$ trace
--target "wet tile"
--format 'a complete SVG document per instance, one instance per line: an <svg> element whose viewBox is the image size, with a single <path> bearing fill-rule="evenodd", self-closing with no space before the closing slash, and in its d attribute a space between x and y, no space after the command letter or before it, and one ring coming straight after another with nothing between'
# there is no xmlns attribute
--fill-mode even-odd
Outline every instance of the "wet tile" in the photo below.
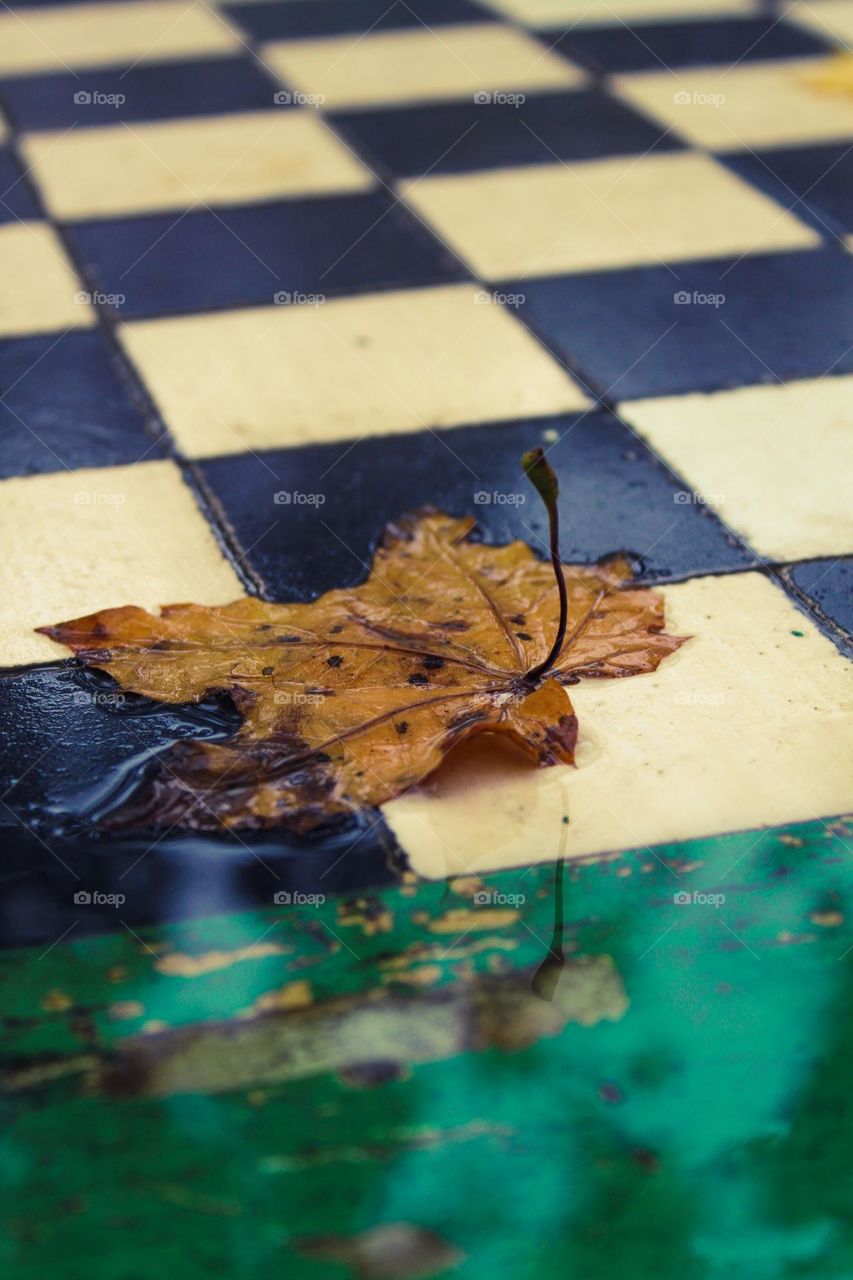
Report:
<svg viewBox="0 0 853 1280"><path fill-rule="evenodd" d="M744 178L765 191L822 234L853 231L853 153L848 142L843 143L737 153L724 157L725 162Z"/></svg>
<svg viewBox="0 0 853 1280"><path fill-rule="evenodd" d="M674 273L662 266L504 283L503 288L524 293L523 318L561 358L580 370L597 392L616 400L717 389L753 383L820 376L832 367L837 372L853 371L853 307L850 300L853 284L853 262L833 249L678 264Z"/></svg>
<svg viewBox="0 0 853 1280"><path fill-rule="evenodd" d="M264 112L249 112L206 118L101 127L61 133L49 132L25 135L21 147L52 214L64 220L193 208L198 205L233 205L283 197L363 190L375 183L373 178L312 111L277 109Z"/></svg>
<svg viewBox="0 0 853 1280"><path fill-rule="evenodd" d="M34 628L130 601L151 609L180 599L223 604L243 594L241 583L220 550L210 526L174 462L158 461L10 479L0 482L0 523L3 529L4 555L0 569L0 588L6 607L0 630L0 666L52 660L67 655L65 648L34 632Z"/></svg>
<svg viewBox="0 0 853 1280"><path fill-rule="evenodd" d="M853 553L853 532L847 464L853 420L853 378L849 376L744 388L713 394L663 398L622 404L621 414L686 483L762 556L782 561Z"/></svg>
<svg viewBox="0 0 853 1280"><path fill-rule="evenodd" d="M483 300L488 296L470 284L442 288L374 294L313 304L308 302L124 326L122 339L181 448L192 457L456 425L467 422L559 412L587 405L586 396L506 307Z"/></svg>
<svg viewBox="0 0 853 1280"><path fill-rule="evenodd" d="M397 880L388 855L395 842L376 815L347 831L331 832L323 841L301 840L278 832L201 835L181 831L107 835L93 828L93 817L142 770L152 754L183 738L221 738L233 732L240 720L227 700L205 699L201 705L183 708L158 706L139 696L120 694L110 682L87 676L59 663L0 676L0 718L15 729L0 740L0 840L3 850L3 891L0 909L0 946L52 941L72 927L76 937L116 930L116 907L79 906L73 895L84 885L103 894L122 894L121 919L133 928L157 921L215 915L222 911L274 905L274 893L353 893Z"/></svg>
<svg viewBox="0 0 853 1280"><path fill-rule="evenodd" d="M145 417L131 390L126 372L119 370L118 361L101 334L91 330L79 330L45 336L0 340L0 428L4 445L0 461L0 476L26 475L31 473L121 464L161 456L155 424L147 431Z"/></svg>
<svg viewBox="0 0 853 1280"><path fill-rule="evenodd" d="M506 169L470 175L430 176L402 187L405 197L439 234L487 279L601 269L807 246L817 241L815 234L764 196L706 157L678 153L591 161L574 165L549 165L524 170Z"/></svg>
<svg viewBox="0 0 853 1280"><path fill-rule="evenodd" d="M0 75L19 74L42 70L60 72L131 63L141 60L155 61L232 51L239 47L236 37L210 7L186 4L184 0L143 0L130 6L93 3L53 6L28 11L24 21L8 8L0 16Z"/></svg>
<svg viewBox="0 0 853 1280"><path fill-rule="evenodd" d="M493 91L521 91L572 86L581 82L582 74L526 33L496 24L445 26L435 32L424 29L370 34L357 41L348 36L309 41L276 42L263 46L263 58L291 88L310 95L322 94L326 109L459 98L472 99L475 94Z"/></svg>
<svg viewBox="0 0 853 1280"><path fill-rule="evenodd" d="M683 18L685 13L685 0L490 0L491 7L498 12L536 26L562 25L563 29L572 26L636 23L660 21L670 18ZM753 14L755 6L752 0L699 0L696 4L690 6L690 12L696 16L720 14L727 15Z"/></svg>
<svg viewBox="0 0 853 1280"><path fill-rule="evenodd" d="M83 76L73 73L8 77L1 82L3 95L10 117L19 130L65 129L169 118L266 109L273 105L273 96L279 86L264 74L248 54L237 56L157 63L142 62L129 68L106 67Z"/></svg>
<svg viewBox="0 0 853 1280"><path fill-rule="evenodd" d="M526 762L481 749L432 779L430 786L385 805L385 816L419 874L435 878L606 851L836 814L850 805L849 735L842 710L853 710L851 666L776 584L757 573L699 578L665 588L668 631L693 637L652 676L582 682L570 691L581 724L576 767L531 770Z"/></svg>
<svg viewBox="0 0 853 1280"><path fill-rule="evenodd" d="M393 29L426 27L494 20L493 12L467 0L374 0L250 0L246 3L225 4L221 7L233 23L255 39L260 41L350 34L357 35Z"/></svg>
<svg viewBox="0 0 853 1280"><path fill-rule="evenodd" d="M789 20L797 23L821 37L833 40L847 50L853 42L853 0L795 0L788 9L786 16Z"/></svg>
<svg viewBox="0 0 853 1280"><path fill-rule="evenodd" d="M15 222L0 226L0 278L4 282L0 298L0 337L59 331L71 327L88 327L94 323L94 315L90 307L79 298L81 283L75 276L61 243L54 230L44 222Z"/></svg>
<svg viewBox="0 0 853 1280"><path fill-rule="evenodd" d="M802 28L771 15L737 18L694 18L686 12L683 20L645 22L635 27L612 22L599 28L581 24L566 31L559 27L545 34L556 42L555 47L581 65L607 72L622 72L698 66L746 64L752 62L825 53L828 42Z"/></svg>
<svg viewBox="0 0 853 1280"><path fill-rule="evenodd" d="M28 183L24 178L23 169L11 149L0 146L0 223L39 218L40 212L37 203Z"/></svg>
<svg viewBox="0 0 853 1280"><path fill-rule="evenodd" d="M124 295L121 314L128 318L270 302L277 293L327 294L418 285L466 278L469 272L406 209L381 192L301 200L187 213L71 224L68 231L79 256L103 293Z"/></svg>
<svg viewBox="0 0 853 1280"><path fill-rule="evenodd" d="M547 164L557 159L570 161L645 152L656 148L675 149L680 143L600 90L523 94L523 101L510 100L466 101L332 115L333 122L361 154L369 154L396 176L403 177L432 173L451 173L513 165Z"/></svg>
<svg viewBox="0 0 853 1280"><path fill-rule="evenodd" d="M845 631L849 637L853 637L853 557L828 560L815 560L793 566L789 571L791 579L799 590L811 599L823 615Z"/></svg>
<svg viewBox="0 0 853 1280"><path fill-rule="evenodd" d="M384 525L404 512L428 503L455 514L475 514L487 540L503 543L519 537L543 549L548 520L520 468L520 454L537 443L546 446L561 483L562 554L565 560L588 562L621 548L641 557L648 576L677 576L736 568L750 562L750 556L732 542L716 519L701 507L675 501L682 484L669 475L625 426L604 412L494 425L462 427L450 432L390 436L348 444L317 446L200 462L199 472L271 599L310 599L327 589L361 582Z"/></svg>
<svg viewBox="0 0 853 1280"><path fill-rule="evenodd" d="M676 81L670 71L620 76L613 90L642 112L674 128L684 138L700 146L720 151L790 145L802 142L841 141L853 132L853 97L819 87L816 81L826 68L828 58L787 60L727 67L678 70Z"/></svg>

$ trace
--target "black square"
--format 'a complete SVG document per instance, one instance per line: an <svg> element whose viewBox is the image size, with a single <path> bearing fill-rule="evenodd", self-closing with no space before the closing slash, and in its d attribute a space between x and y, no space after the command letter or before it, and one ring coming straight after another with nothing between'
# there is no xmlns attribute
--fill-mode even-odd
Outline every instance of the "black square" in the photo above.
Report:
<svg viewBox="0 0 853 1280"><path fill-rule="evenodd" d="M476 94L461 102L334 114L331 121L358 150L371 156L397 178L470 171L484 168L581 160L648 152L654 149L676 150L681 145L672 137L662 137L663 130L600 90L529 94Z"/></svg>
<svg viewBox="0 0 853 1280"><path fill-rule="evenodd" d="M853 151L849 142L728 154L718 157L741 176L763 190L823 234L845 234L853 232Z"/></svg>
<svg viewBox="0 0 853 1280"><path fill-rule="evenodd" d="M604 410L558 417L389 436L207 460L196 463L198 475L246 554L242 562L254 572L269 599L310 599L333 587L348 587L364 579L385 525L407 511L429 504L456 515L475 514L487 542L505 543L519 537L546 555L547 516L520 468L521 453L540 443L561 480L562 555L566 561L589 562L620 549L637 556L647 579L679 577L736 568L754 562L706 508L678 504L676 494L683 488L624 424Z"/></svg>
<svg viewBox="0 0 853 1280"><path fill-rule="evenodd" d="M125 464L163 456L162 431L153 420L149 422L131 387L129 374L103 336L95 330L74 330L61 335L51 334L0 341L0 426L4 444L0 466L0 476L4 477L79 468Z"/></svg>
<svg viewBox="0 0 853 1280"><path fill-rule="evenodd" d="M285 291L327 295L439 283L469 278L466 270L415 217L383 191L364 194L298 200L74 224L67 228L76 252L93 281L106 294L122 294L121 318L187 313L252 304L272 304L276 293Z"/></svg>
<svg viewBox="0 0 853 1280"><path fill-rule="evenodd" d="M515 281L502 286L525 297L520 314L551 350L601 396L618 401L820 376L831 369L837 373L853 371L853 261L845 252L829 249L683 263Z"/></svg>
<svg viewBox="0 0 853 1280"><path fill-rule="evenodd" d="M470 0L255 0L257 2L222 6L230 20L254 38L263 41L377 32L387 30L489 21L494 21L495 14L486 12Z"/></svg>
<svg viewBox="0 0 853 1280"><path fill-rule="evenodd" d="M27 179L16 157L9 148L0 147L0 223L18 221L22 219L35 219L41 216L38 204Z"/></svg>

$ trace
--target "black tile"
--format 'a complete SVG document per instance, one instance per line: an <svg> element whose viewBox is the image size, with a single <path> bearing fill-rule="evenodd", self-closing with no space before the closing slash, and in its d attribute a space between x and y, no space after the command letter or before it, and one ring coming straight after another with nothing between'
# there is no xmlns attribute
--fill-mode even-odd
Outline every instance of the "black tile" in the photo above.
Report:
<svg viewBox="0 0 853 1280"><path fill-rule="evenodd" d="M74 330L63 335L53 334L0 341L0 431L4 445L0 454L0 477L62 470L130 463L144 456L148 461L164 454L153 428L146 430L144 414L136 403L105 337L93 330Z"/></svg>
<svg viewBox="0 0 853 1280"><path fill-rule="evenodd" d="M124 319L271 302L278 291L330 294L446 282L468 278L466 270L409 212L382 191L356 195L305 199L176 214L106 220L71 225L68 232L85 269L102 292L124 294L121 314Z"/></svg>
<svg viewBox="0 0 853 1280"><path fill-rule="evenodd" d="M128 69L110 68L69 73L15 77L0 81L0 90L13 123L21 130L58 129L130 122L273 108L277 85L268 79L249 55L157 64L141 63Z"/></svg>
<svg viewBox="0 0 853 1280"><path fill-rule="evenodd" d="M543 33L547 42L574 61L590 68L607 72L625 72L710 65L731 65L763 60L805 56L823 53L830 47L828 42L794 24L764 16L744 19L694 19L680 22L636 23L630 26L622 22L600 27L573 26L568 30L559 28Z"/></svg>
<svg viewBox="0 0 853 1280"><path fill-rule="evenodd" d="M675 264L673 269L650 267L506 282L502 287L526 297L520 313L558 357L577 370L598 393L614 400L712 390L743 385L853 371L853 259L836 249L742 257L741 258ZM725 300L718 306L707 300L721 294Z"/></svg>
<svg viewBox="0 0 853 1280"><path fill-rule="evenodd" d="M623 424L605 411L506 424L468 427L438 433L424 432L209 460L197 464L199 473L273 599L308 599L334 587L353 585L363 579L385 524L408 510L430 504L455 514L475 513L487 540L501 543L520 537L542 550L548 521L532 489L519 472L522 451L543 441L543 431L551 427L563 437L548 453L561 481L562 552L565 559L589 562L616 550L628 550L641 559L647 578L676 577L738 567L751 562L707 509L678 505L674 496L682 487ZM302 495L286 503L276 502L276 491Z"/></svg>
<svg viewBox="0 0 853 1280"><path fill-rule="evenodd" d="M16 221L22 219L33 219L41 217L40 210L29 185L24 177L22 169L12 151L7 148L0 147L0 223Z"/></svg>
<svg viewBox="0 0 853 1280"><path fill-rule="evenodd" d="M193 707L165 709L133 694L116 698L116 688L107 677L62 663L0 675L0 720L9 727L0 742L0 946L53 942L71 927L76 936L165 921L273 904L276 891L334 894L392 883L396 844L376 813L309 841L275 832L212 836L181 832L116 835L99 830L95 820L107 801L125 794L152 755L181 737L226 737L236 728L239 718L228 702L211 700ZM124 895L121 905L74 902L79 892Z"/></svg>
<svg viewBox="0 0 853 1280"><path fill-rule="evenodd" d="M655 148L676 149L680 144L669 136L660 141L663 130L599 90L523 95L524 102L504 101L514 95L498 95L499 101L477 102L472 94L467 101L375 111L338 113L331 118L356 149L370 155L398 177L417 176L426 173L451 173L501 166L550 163L646 152Z"/></svg>
<svg viewBox="0 0 853 1280"><path fill-rule="evenodd" d="M224 5L223 9L233 23L258 40L269 40L332 36L341 34L377 32L391 29L429 27L446 24L495 21L495 15L485 11L470 0L259 0L255 3Z"/></svg>
<svg viewBox="0 0 853 1280"><path fill-rule="evenodd" d="M719 158L741 176L763 190L823 234L853 232L853 154L849 142L832 144L727 154Z"/></svg>
<svg viewBox="0 0 853 1280"><path fill-rule="evenodd" d="M853 639L853 558L842 559L809 561L792 566L788 572L795 586L813 601L821 613L845 631Z"/></svg>

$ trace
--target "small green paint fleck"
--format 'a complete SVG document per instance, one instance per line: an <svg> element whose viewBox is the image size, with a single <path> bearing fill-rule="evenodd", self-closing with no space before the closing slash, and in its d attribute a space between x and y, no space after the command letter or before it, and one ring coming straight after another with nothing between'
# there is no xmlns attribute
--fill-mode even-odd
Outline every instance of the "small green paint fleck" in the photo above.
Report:
<svg viewBox="0 0 853 1280"><path fill-rule="evenodd" d="M799 630L792 630L791 633L794 636L801 637L805 636L803 632Z"/></svg>

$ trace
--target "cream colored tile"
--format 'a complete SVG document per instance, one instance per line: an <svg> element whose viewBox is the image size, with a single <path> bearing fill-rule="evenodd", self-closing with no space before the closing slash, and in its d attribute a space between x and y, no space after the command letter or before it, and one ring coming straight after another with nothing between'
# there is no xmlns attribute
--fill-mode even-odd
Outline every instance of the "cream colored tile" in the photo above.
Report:
<svg viewBox="0 0 853 1280"><path fill-rule="evenodd" d="M245 594L235 572L224 558L207 523L174 463L158 461L129 466L58 473L0 481L0 523L4 552L0 567L0 591L4 604L0 626L0 666L62 658L66 648L34 632L34 628L84 615L99 609L133 603L151 609L174 602L226 603Z"/></svg>
<svg viewBox="0 0 853 1280"><path fill-rule="evenodd" d="M403 186L404 197L481 276L492 279L600 269L811 246L819 237L769 199L711 160L698 155L675 153L558 165L505 169L474 174L430 177Z"/></svg>
<svg viewBox="0 0 853 1280"><path fill-rule="evenodd" d="M788 6L785 15L786 21L795 22L807 28L824 39L834 38L843 46L849 49L853 44L853 0L801 0Z"/></svg>
<svg viewBox="0 0 853 1280"><path fill-rule="evenodd" d="M527 34L499 25L452 26L310 40L275 42L264 47L263 58L290 87L310 95L323 94L326 108L466 97L485 91L537 89L577 85L585 79L582 73Z"/></svg>
<svg viewBox="0 0 853 1280"><path fill-rule="evenodd" d="M124 342L183 450L195 457L321 441L560 412L588 404L580 390L506 308L476 301L481 295L472 286L462 285L329 300L318 306L302 304L128 324L123 330Z"/></svg>
<svg viewBox="0 0 853 1280"><path fill-rule="evenodd" d="M744 64L732 68L718 67L625 75L616 79L616 91L639 110L674 128L684 138L696 144L720 151L847 139L853 132L853 96L833 92L815 83L830 65L830 59L818 58Z"/></svg>
<svg viewBox="0 0 853 1280"><path fill-rule="evenodd" d="M195 0L142 0L135 4L107 5L95 3L0 12L0 74L26 74L34 72L57 72L180 58L239 50L239 40L212 8Z"/></svg>
<svg viewBox="0 0 853 1280"><path fill-rule="evenodd" d="M493 747L473 748L418 791L384 806L384 815L418 873L434 879L464 871L481 872L569 856L587 855L847 812L853 800L853 743L849 723L853 704L853 668L772 582L755 573L697 579L665 589L668 631L694 637L650 676L584 682L569 690L581 725L576 769L560 766L539 770Z"/></svg>
<svg viewBox="0 0 853 1280"><path fill-rule="evenodd" d="M62 133L30 134L22 145L53 215L67 219L185 208L200 200L208 204L230 204L278 197L366 189L375 180L312 111L269 111L152 123L121 124Z"/></svg>
<svg viewBox="0 0 853 1280"><path fill-rule="evenodd" d="M757 7L749 0L697 0L693 4L680 0L489 0L489 7L497 12L517 19L529 25L558 27L612 25L696 18L705 16L750 15L755 13Z"/></svg>
<svg viewBox="0 0 853 1280"><path fill-rule="evenodd" d="M827 377L823 379L625 403L619 411L683 479L763 556L776 559L793 559L853 553L853 504L850 497L853 468L853 377Z"/></svg>
<svg viewBox="0 0 853 1280"><path fill-rule="evenodd" d="M53 230L45 223L9 223L0 229L0 337L64 330L69 327L87 327L93 324L95 317L87 301L80 300L81 283L74 274L61 243Z"/></svg>

